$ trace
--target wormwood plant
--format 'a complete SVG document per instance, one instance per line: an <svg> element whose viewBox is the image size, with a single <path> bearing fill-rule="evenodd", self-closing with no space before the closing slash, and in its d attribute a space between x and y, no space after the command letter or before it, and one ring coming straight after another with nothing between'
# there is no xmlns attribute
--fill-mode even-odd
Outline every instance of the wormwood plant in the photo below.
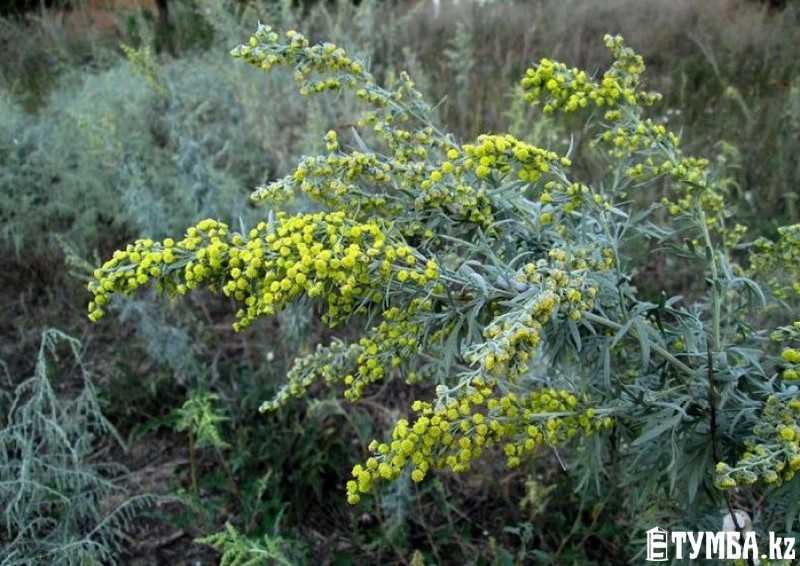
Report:
<svg viewBox="0 0 800 566"><path fill-rule="evenodd" d="M660 523L696 524L734 505L755 508L753 493L764 494L763 524L791 523L799 490L793 474L800 468L800 400L792 381L798 379L800 324L771 328L796 317L798 227L785 228L778 241L745 242L747 228L733 222L735 213L726 202L725 171L708 159L684 154L679 134L669 131L650 109L660 98L642 88L643 60L618 37L605 37L613 62L599 77L544 58L525 73L520 85L523 99L586 134L606 173L586 180L573 171L571 159L507 134L485 134L465 144L433 121L431 109L405 73L391 85L379 85L364 64L331 43L311 44L303 35L260 26L247 43L234 49L232 55L264 71L283 66L292 69L302 96L334 91L360 100L365 112L326 135L327 153L303 158L292 174L256 189L252 199L272 204L263 221L239 232L214 219L203 220L178 239L138 239L94 271L89 317L102 318L110 298L151 284L173 298L203 287L227 296L237 305L235 328L240 330L299 301L312 301L327 326L363 325L362 337L350 342L337 339L295 362L281 391L261 408L269 412L305 395L315 382L325 382L354 403L386 379L403 379L423 394L383 439L373 440L363 463L354 466L346 497L353 504L406 473L416 483L438 470L467 471L481 456L501 452L512 469L540 453L573 444L568 469L579 489L621 497L633 516L657 503ZM669 269L684 265L697 281L685 296L671 296L667 285L653 302L640 296L633 279L654 257ZM299 193L317 203L319 211L292 215L281 207Z"/></svg>
<svg viewBox="0 0 800 566"><path fill-rule="evenodd" d="M152 497L142 496L128 499L118 479L123 470L119 465L94 461L93 455L98 448L97 440L103 437L117 438L114 429L103 417L88 374L81 365L78 341L56 330L48 330L43 333L33 376L19 384L3 406L3 418L0 438L0 565L56 564L73 565L112 563L118 558L123 541L122 532L142 509L152 503ZM75 396L57 394L48 371L48 358L54 357L60 344L65 344L81 372L82 386Z"/></svg>

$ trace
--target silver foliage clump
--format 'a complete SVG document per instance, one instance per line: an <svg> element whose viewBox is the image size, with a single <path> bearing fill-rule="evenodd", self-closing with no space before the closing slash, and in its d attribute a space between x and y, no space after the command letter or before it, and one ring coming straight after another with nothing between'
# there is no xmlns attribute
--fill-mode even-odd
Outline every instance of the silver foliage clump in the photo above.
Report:
<svg viewBox="0 0 800 566"><path fill-rule="evenodd" d="M43 332L33 375L0 400L4 416L0 426L0 566L40 564L76 565L115 563L121 553L122 534L136 514L154 501L150 496L128 497L120 480L125 471L122 465L97 461L96 455L101 442L110 440L121 445L121 438L103 415L89 374L80 359L80 342L57 330L50 329ZM65 345L81 376L81 387L75 395L58 393L51 379L50 370L60 345Z"/></svg>

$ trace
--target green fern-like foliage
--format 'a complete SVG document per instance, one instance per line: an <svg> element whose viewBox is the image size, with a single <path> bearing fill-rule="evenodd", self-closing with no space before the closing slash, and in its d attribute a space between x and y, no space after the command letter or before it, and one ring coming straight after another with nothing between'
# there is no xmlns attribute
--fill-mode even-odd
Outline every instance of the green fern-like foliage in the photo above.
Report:
<svg viewBox="0 0 800 566"><path fill-rule="evenodd" d="M220 566L255 566L265 564L273 564L288 566L295 564L301 550L294 542L275 535L265 535L259 539L247 537L239 533L235 527L228 522L223 531L195 540L199 543L209 545L222 553L220 561Z"/></svg>
<svg viewBox="0 0 800 566"><path fill-rule="evenodd" d="M176 413L178 418L176 428L180 431L190 431L197 439L197 447L209 446L222 449L227 446L219 430L219 423L228 419L215 412L214 403L218 396L208 393L194 392L191 396Z"/></svg>
<svg viewBox="0 0 800 566"><path fill-rule="evenodd" d="M117 464L95 462L93 457L101 440L122 441L102 413L89 374L81 363L79 341L57 330L48 330L43 333L33 375L19 384L7 400L9 405L0 429L0 520L0 562L2 566L42 564L75 565L115 563L120 553L123 532L137 513L154 501L149 495L127 498L123 487L118 480L125 470ZM52 385L49 369L60 345L65 345L82 378L82 386L76 395L60 395Z"/></svg>

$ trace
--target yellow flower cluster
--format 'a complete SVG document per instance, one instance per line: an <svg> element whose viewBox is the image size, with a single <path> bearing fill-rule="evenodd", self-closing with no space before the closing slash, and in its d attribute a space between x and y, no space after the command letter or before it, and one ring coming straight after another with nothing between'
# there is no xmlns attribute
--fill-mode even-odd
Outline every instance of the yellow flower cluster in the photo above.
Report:
<svg viewBox="0 0 800 566"><path fill-rule="evenodd" d="M414 201L415 211L423 211L434 207L446 210L452 218L488 226L493 220L493 210L485 190L464 179L465 168L459 163L446 162L438 169L426 174L427 167L422 163L411 163L401 157L386 159L373 154L353 152L348 154L335 154L305 158L291 175L256 190L251 197L256 201L265 200L279 201L299 190L326 206L336 209L348 208L360 217L377 215L388 218L399 216L408 209L397 192L391 192L395 185L417 195ZM450 149L451 155L459 153L454 149Z"/></svg>
<svg viewBox="0 0 800 566"><path fill-rule="evenodd" d="M347 345L335 338L328 346L319 345L314 353L296 359L287 375L285 383L272 399L262 404L260 411L273 411L283 406L291 400L303 397L314 383L321 381L328 385L343 383L345 387L344 397L352 403L361 398L367 385L380 381L393 369L400 368L419 352L424 326L415 320L416 315L429 311L432 305L431 301L414 297L406 308L390 307L382 313L383 320L355 343ZM428 342L434 342L442 338L434 333Z"/></svg>
<svg viewBox="0 0 800 566"><path fill-rule="evenodd" d="M298 399L304 396L310 387L315 383L321 380L330 385L343 381L343 376L352 370L356 357L359 353L359 347L354 344L348 345L339 340L335 339L328 346L318 345L316 351L308 355L299 357L294 360L292 367L287 373L285 382L272 399L263 403L260 407L260 412L274 411L284 406L292 399Z"/></svg>
<svg viewBox="0 0 800 566"><path fill-rule="evenodd" d="M534 69L529 69L521 82L526 99L532 103L544 102L544 112L562 111L567 113L590 106L607 108L605 119L615 125L602 133L599 139L610 147L610 155L618 159L634 158L634 162L628 166L627 174L630 179L639 180L668 175L680 188L675 198L664 198L662 202L673 215L691 213L697 205L705 212L709 227L722 230L720 219L725 209L724 190L709 180L707 160L682 155L678 136L653 120L642 118L643 107L654 103L660 98L659 94L643 92L639 88L644 67L641 56L625 45L619 36L605 36L605 42L615 60L599 81L592 80L585 72L545 59ZM552 221L552 213L546 212L543 224Z"/></svg>
<svg viewBox="0 0 800 566"><path fill-rule="evenodd" d="M677 135L649 119L643 120L635 119L603 133L601 139L612 147L611 154L621 160L639 152L649 156L627 169L626 174L631 179L640 181L662 176L670 177L680 188L675 198L671 199L664 197L661 202L673 216L692 212L696 204L708 215L707 222L711 227L719 225L718 217L725 211L724 187L711 181L709 163L707 159L683 155Z"/></svg>
<svg viewBox="0 0 800 566"><path fill-rule="evenodd" d="M753 251L750 256L750 273L766 279L770 288L779 299L787 299L800 296L800 223L779 228L777 241L773 241L763 237L756 240Z"/></svg>
<svg viewBox="0 0 800 566"><path fill-rule="evenodd" d="M759 479L771 485L791 480L800 469L800 399L794 398L787 401L773 394L767 399L759 423L753 428L753 436L745 442L746 451L734 467L722 462L716 466L716 484L723 489L756 483ZM771 340L784 344L779 365L780 374L784 380L792 382L800 379L800 320L788 326L781 327L771 334Z"/></svg>
<svg viewBox="0 0 800 566"><path fill-rule="evenodd" d="M684 156L680 147L680 139L674 132L668 131L664 125L655 122L651 119L634 118L620 122L616 127L606 130L599 138L610 147L610 154L617 159L626 159L632 156L639 161L627 168L626 174L631 180L641 181L663 176L671 178L680 188L675 199L663 198L662 203L672 215L690 213L697 203L708 216L709 225L717 225L717 216L725 210L724 194L721 187L711 182L709 178L709 160L702 158Z"/></svg>
<svg viewBox="0 0 800 566"><path fill-rule="evenodd" d="M433 208L443 209L449 212L452 217L465 220L485 227L491 225L494 220L492 204L484 188L478 188L467 182L462 182L457 178L443 180L441 176L434 171L431 175L431 179L423 181L420 185L422 189L414 202L415 210L420 212Z"/></svg>
<svg viewBox="0 0 800 566"><path fill-rule="evenodd" d="M411 406L416 415L412 422L402 418L396 423L389 442L381 443L374 441L370 444L371 455L363 465L359 464L352 469L353 479L347 482L348 503L359 503L362 494L369 493L382 480L390 481L397 478L406 467L412 467L411 477L414 482L422 481L431 470L442 469L463 472L488 449L499 446L504 453L509 467L516 467L539 447L563 444L581 433L585 435L612 426L613 420L586 406L573 394L564 390L544 389L523 394L501 393L494 381L477 378L461 388L456 396L435 405L417 400Z"/></svg>
<svg viewBox="0 0 800 566"><path fill-rule="evenodd" d="M506 135L482 135L478 137L477 143L464 146L463 152L466 157L463 163L465 168L473 171L478 178L486 178L492 175L496 175L498 179L504 177L515 169L519 180L532 183L538 180L542 174L550 172L552 166L559 165L566 167L572 164L566 157L560 157L554 152L542 149L517 139L507 133Z"/></svg>
<svg viewBox="0 0 800 566"><path fill-rule="evenodd" d="M765 404L760 423L753 428L753 437L745 442L746 451L733 467L721 461L716 467L716 485L723 490L742 485L750 485L756 483L759 479L770 485L776 485L792 479L800 469L800 399L795 399L785 402L775 395L771 395Z"/></svg>
<svg viewBox="0 0 800 566"><path fill-rule="evenodd" d="M392 307L383 312L383 321L366 336L359 339L360 352L356 361L357 366L354 372L343 377L347 388L344 395L347 400L354 401L360 399L367 385L383 379L388 368L397 368L418 354L423 326L413 319L418 312L430 311L432 305L429 300L414 298L406 309Z"/></svg>
<svg viewBox="0 0 800 566"><path fill-rule="evenodd" d="M307 39L295 32L288 32L284 40L267 26L261 26L248 43L235 49L233 54L265 70L277 65L293 67L302 94L346 87L355 90L355 95L375 109L364 113L357 121L358 127L368 127L389 149L384 158L368 153L334 154L341 148L335 132L329 132L325 140L329 156L306 158L291 175L259 188L252 195L252 199L280 201L300 190L331 208L347 208L362 215L375 213L387 218L397 216L404 208L399 198L386 190L397 186L416 194L415 206L417 210L432 207L447 209L458 218L486 226L492 222L491 205L482 190L460 180L451 184L430 188L430 167L427 162L432 150L452 147L452 143L436 134L431 126L422 124L413 128L403 128L403 124L427 115L429 109L407 74L402 73L398 83L393 90L382 89L360 63L348 57L344 51L331 44L310 45ZM315 75L329 77L313 81Z"/></svg>
<svg viewBox="0 0 800 566"><path fill-rule="evenodd" d="M672 200L665 197L662 201L672 215L690 212L697 203L710 216L709 223L716 224L716 218L725 208L724 196L721 187L712 184L709 179L709 160L702 158L684 156L680 147L680 139L675 133L667 130L665 126L650 119L636 119L622 121L616 128L606 130L599 138L611 147L610 154L619 159L627 158L641 152L647 157L629 167L626 172L628 178L639 181L650 179L660 176L667 176L677 183L681 188L676 198Z"/></svg>
<svg viewBox="0 0 800 566"><path fill-rule="evenodd" d="M280 35L269 26L259 25L258 29L245 45L241 45L232 50L232 56L240 58L261 69L268 70L276 66L293 66L295 70L295 78L300 85L301 93L306 94L340 89L343 85L350 87L366 82L371 82L371 77L359 62L349 58L344 50L330 43L311 46L308 40L301 34L291 30L285 33L287 43L282 43ZM314 80L314 74L333 74L329 78Z"/></svg>
<svg viewBox="0 0 800 566"><path fill-rule="evenodd" d="M677 135L667 130L664 125L655 122L651 119L632 121L627 121L611 129L606 130L600 137L603 141L614 147L611 154L619 158L628 156L638 151L651 148L660 143L667 143L673 146L679 146L679 140ZM641 168L635 167L628 170L629 176L635 177ZM659 171L663 174L668 171Z"/></svg>
<svg viewBox="0 0 800 566"><path fill-rule="evenodd" d="M800 379L800 349L794 348L785 348L782 353L782 360L786 363L787 367L783 370L782 375L784 379L792 381Z"/></svg>
<svg viewBox="0 0 800 566"><path fill-rule="evenodd" d="M359 183L365 183L372 187L379 186L388 187L392 179L393 170L391 164L380 160L377 155L354 152L349 154L333 154L304 158L291 175L256 189L250 198L255 201L269 200L278 202L292 196L297 191L301 191L314 200L334 209L348 208L359 211L362 215L368 215L378 212L385 217L391 217L403 209L397 202L391 202L385 194L373 194L360 189Z"/></svg>
<svg viewBox="0 0 800 566"><path fill-rule="evenodd" d="M782 343L784 347L781 353L781 360L782 368L781 375L785 381L795 381L800 379L800 320L791 325L779 328L770 335L773 341Z"/></svg>
<svg viewBox="0 0 800 566"><path fill-rule="evenodd" d="M528 69L521 83L527 101L531 103L539 103L543 98L546 102L543 109L546 114L560 109L565 112L573 112L581 108L586 108L590 101L597 107L609 106L613 108L623 93L617 81L610 77L604 79L598 84L591 80L585 72L576 68L569 69L565 64L542 58L536 68Z"/></svg>
<svg viewBox="0 0 800 566"><path fill-rule="evenodd" d="M392 153L392 157L395 162L402 165L412 163L423 165L432 148L442 148L447 142L434 132L433 127L417 125L411 130L399 127L413 118L430 112L428 106L422 102L421 95L415 88L414 84L406 73L401 73L401 83L392 93L381 94L391 101L391 105L379 112L374 111L365 113L356 123L361 127L367 127L388 146ZM358 97L371 102L372 96L367 94L363 88L356 93ZM407 108L406 104L411 104L412 108ZM417 173L422 169L416 169Z"/></svg>
<svg viewBox="0 0 800 566"><path fill-rule="evenodd" d="M673 201L665 198L662 203L666 205L670 213L674 215L690 211L695 202L699 202L702 209L713 217L724 209L724 199L720 188L712 185L709 181L709 163L708 159L684 156L680 148L680 139L676 134L650 119L635 119L622 122L618 126L603 133L600 139L612 147L610 154L619 159L630 157L638 152L643 152L649 156L628 168L626 172L627 176L634 180L643 180L661 176L667 176L680 185L682 189L677 199Z"/></svg>
<svg viewBox="0 0 800 566"><path fill-rule="evenodd" d="M479 363L485 373L505 377L512 380L527 372L531 356L542 340L543 327L559 312L573 320L580 320L582 313L592 309L597 292L597 288L589 284L578 274L582 271L571 272L564 269L575 264L584 266L579 270L585 269L586 260L573 258L565 250L554 249L549 252L549 260L526 264L517 274L514 281L530 288L522 293L523 300L514 302L509 311L497 317L484 328L483 335L486 341L468 350L468 359L473 363Z"/></svg>
<svg viewBox="0 0 800 566"><path fill-rule="evenodd" d="M132 292L153 278L167 291L182 294L203 284L236 300L241 305L234 328L238 330L248 326L258 316L271 315L302 294L326 300L328 308L322 319L330 325L360 309L363 301L382 302L383 285L395 278L400 282L424 286L438 278L438 266L434 260L418 261L418 254L405 244L389 244L378 221L358 223L348 220L345 211L288 216L279 212L274 227L261 222L246 238L239 234L231 234L225 224L209 219L188 230L184 239L177 243L170 239L157 243L141 239L123 251L116 252L110 261L97 270L88 288L96 297L89 307L91 319L98 319L109 294Z"/></svg>
<svg viewBox="0 0 800 566"><path fill-rule="evenodd" d="M641 74L645 71L642 58L632 50L625 46L621 37L607 35L604 41L614 57L614 62L599 81L595 81L583 71L545 58L540 61L536 68L528 69L521 83L525 99L534 105L544 101L543 111L547 113L558 111L569 113L591 106L598 108L607 108L606 119L612 121L621 118L621 113L616 109L624 102L630 105L650 105L660 98L659 94L640 92L638 88Z"/></svg>
<svg viewBox="0 0 800 566"><path fill-rule="evenodd" d="M474 144L468 144L460 148L452 145L446 148L443 160L431 168L412 167L412 174L405 176L411 187L419 186L420 191L415 200L415 209L421 211L433 207L445 209L455 217L485 226L491 225L494 220L494 212L490 198L480 181L490 179L497 183L516 171L516 179L529 183L535 182L544 174L559 166L566 167L571 164L569 159L518 140L510 135L481 135Z"/></svg>
<svg viewBox="0 0 800 566"><path fill-rule="evenodd" d="M406 164L412 162L424 162L431 148L443 146L446 141L435 135L433 128L425 124L423 117L430 115L430 109L406 72L400 74L398 82L391 91L378 86L370 73L365 70L364 64L348 56L344 50L330 43L313 45L301 34L295 31L288 31L283 39L268 26L261 25L247 43L234 49L231 54L261 69L268 70L276 66L292 67L301 93L305 95L345 88L355 91L355 96L375 109L367 112L356 121L359 127L369 127L389 147L392 160L397 164ZM338 148L338 140L326 139L327 150L332 151ZM419 125L411 130L404 129L399 125L415 120ZM269 194L268 190L258 194Z"/></svg>
<svg viewBox="0 0 800 566"><path fill-rule="evenodd" d="M579 209L585 202L592 202L597 205L607 208L611 205L606 198L586 185L578 182L566 183L556 180L552 180L545 183L544 188L538 199L543 211L540 217L540 222L545 225L550 224L554 219L554 213L561 212L568 214Z"/></svg>

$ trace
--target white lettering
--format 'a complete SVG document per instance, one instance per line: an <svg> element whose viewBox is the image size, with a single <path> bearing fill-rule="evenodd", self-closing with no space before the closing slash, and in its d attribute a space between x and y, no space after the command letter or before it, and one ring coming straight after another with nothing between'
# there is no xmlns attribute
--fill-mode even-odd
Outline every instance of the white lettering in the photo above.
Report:
<svg viewBox="0 0 800 566"><path fill-rule="evenodd" d="M724 532L705 532L706 545L706 554L705 552L706 559L711 559L718 556L724 560L725 556L720 556L720 553L724 553Z"/></svg>
<svg viewBox="0 0 800 566"><path fill-rule="evenodd" d="M691 531L687 533L691 549L689 556L690 559L696 559L699 557L702 547L703 532L691 532Z"/></svg>
<svg viewBox="0 0 800 566"><path fill-rule="evenodd" d="M675 558L679 560L683 558L683 548L687 538L687 533L682 531L673 531L671 534L671 539L675 547Z"/></svg>
<svg viewBox="0 0 800 566"><path fill-rule="evenodd" d="M668 561L670 552L669 548L670 542L673 549L673 559L678 561L703 559L710 560L746 560L758 564L762 555L759 550L758 540L756 532L748 528L740 531L726 529L718 532L704 531L667 531L656 526L647 531L647 562ZM795 561L797 553L795 549L796 541L794 537L781 537L769 531L769 560Z"/></svg>
<svg viewBox="0 0 800 566"><path fill-rule="evenodd" d="M758 546L757 544L756 535L754 531L749 531L745 533L745 539L743 547L743 554L741 558L745 559L749 559L756 560L759 556Z"/></svg>
<svg viewBox="0 0 800 566"><path fill-rule="evenodd" d="M732 559L741 559L742 547L739 541L740 537L740 533L736 532L725 532L725 543L724 556L719 558Z"/></svg>
<svg viewBox="0 0 800 566"><path fill-rule="evenodd" d="M795 560L795 537L788 537L784 539L785 546L783 555L784 559Z"/></svg>
<svg viewBox="0 0 800 566"><path fill-rule="evenodd" d="M783 560L782 551L782 546L781 544L783 540L781 537L776 537L774 533L770 531L769 538L770 539L769 546L769 553L770 559L775 560Z"/></svg>

